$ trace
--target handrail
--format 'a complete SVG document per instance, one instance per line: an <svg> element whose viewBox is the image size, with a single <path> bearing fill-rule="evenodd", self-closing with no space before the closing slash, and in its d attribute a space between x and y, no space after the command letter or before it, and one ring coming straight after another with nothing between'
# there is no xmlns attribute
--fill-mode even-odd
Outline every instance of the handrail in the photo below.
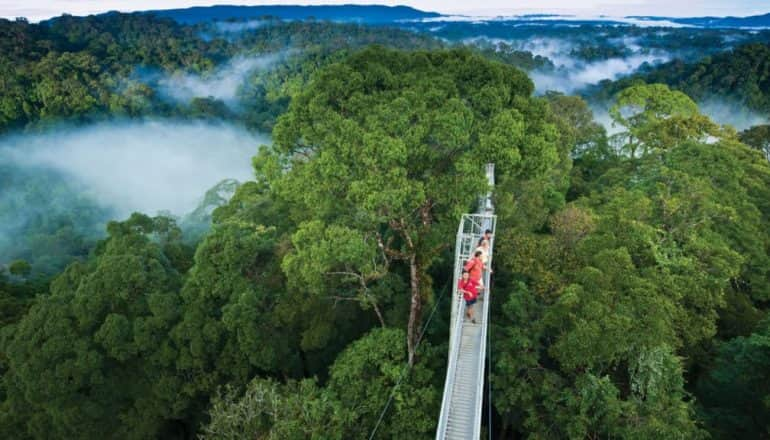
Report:
<svg viewBox="0 0 770 440"><path fill-rule="evenodd" d="M460 349L465 308L465 303L461 293L457 289L459 275L465 263L472 255L476 248L476 244L486 229L495 230L496 224L496 215L489 213L463 214L458 230L455 253L454 282L452 293L452 317L450 339L450 347L448 355L448 364L444 387L444 394L442 400L442 409L437 428L436 440L442 440L445 436L450 414L452 393L460 355ZM488 288L484 291L485 299L483 303L481 316L477 317L481 326L481 335L482 341L478 351L483 354L486 349L486 337L489 306L491 293ZM477 387L476 418L479 422L474 425L474 431L480 430L480 425L483 396L483 382L484 356L480 356L478 370L480 376L476 379ZM491 264L494 241L494 234L490 244L488 264ZM484 286L489 286L490 276L489 271L484 271Z"/></svg>
<svg viewBox="0 0 770 440"><path fill-rule="evenodd" d="M464 303L458 290L459 273L463 263L463 254L462 250L465 221L467 217L463 216L458 226L455 251L455 259L452 290L450 344L448 356L448 363L441 408L442 408L437 429L437 440L441 440L446 431L449 414L449 411L444 411L445 408L449 408L449 401L451 398L451 387L459 358L459 346L461 342L461 334L464 312ZM445 391L450 389L450 393Z"/></svg>
<svg viewBox="0 0 770 440"><path fill-rule="evenodd" d="M449 401L452 395L451 390L455 372L459 358L459 345L462 339L461 336L463 309L464 304L461 302L456 302L458 306L453 308L459 318L455 320L455 324L450 336L450 342L449 359L444 387L445 391L442 400L441 412L437 429L437 440L443 439L447 428L448 419L449 415L449 411L444 409L449 407ZM456 284L453 289L453 299L455 296Z"/></svg>
<svg viewBox="0 0 770 440"><path fill-rule="evenodd" d="M481 431L481 420L482 416L485 362L486 362L486 348L488 327L489 305L491 301L491 296L490 281L491 275L490 271L486 271L484 275L484 282L486 299L483 303L482 322L481 335L479 351L482 355L479 356L478 363L477 391L476 414L475 420L480 421L474 425L474 430L473 439L479 439ZM494 241L494 233L489 243L488 266L491 269ZM490 229L494 230L495 225L490 225L484 229ZM495 222L494 217L490 222Z"/></svg>

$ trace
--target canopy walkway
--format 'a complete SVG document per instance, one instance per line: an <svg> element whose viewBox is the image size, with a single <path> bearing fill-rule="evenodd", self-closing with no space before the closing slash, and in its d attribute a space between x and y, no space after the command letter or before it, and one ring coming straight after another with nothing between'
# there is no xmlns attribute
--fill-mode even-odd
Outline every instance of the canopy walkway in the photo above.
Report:
<svg viewBox="0 0 770 440"><path fill-rule="evenodd" d="M464 214L459 226L456 239L454 274L452 295L449 356L440 416L436 434L436 440L450 439L475 440L480 438L484 381L489 304L491 299L490 284L490 274L485 271L482 279L485 287L481 297L474 306L475 324L465 318L465 305L462 294L458 291L457 286L464 264L473 254L481 237L488 228L494 233L490 241L488 267L491 267L494 245L494 237L496 222L490 192L480 200L478 212L474 214ZM494 165L488 163L486 173L491 189L494 184Z"/></svg>

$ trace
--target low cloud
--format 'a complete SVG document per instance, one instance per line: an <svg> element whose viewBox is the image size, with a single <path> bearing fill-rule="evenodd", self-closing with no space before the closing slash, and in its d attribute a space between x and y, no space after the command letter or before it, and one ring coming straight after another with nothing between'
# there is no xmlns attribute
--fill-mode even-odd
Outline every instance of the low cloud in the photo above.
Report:
<svg viewBox="0 0 770 440"><path fill-rule="evenodd" d="M239 33L264 27L270 24L271 20L250 20L246 21L233 22L223 21L214 22L213 26L215 30L221 33Z"/></svg>
<svg viewBox="0 0 770 440"><path fill-rule="evenodd" d="M770 123L770 116L760 114L749 109L744 105L724 100L714 98L698 103L701 112L709 117L717 123L730 125L739 130L744 130L755 125L766 124Z"/></svg>
<svg viewBox="0 0 770 440"><path fill-rule="evenodd" d="M205 98L209 97L223 101L230 107L236 107L240 88L243 87L250 75L268 70L287 54L283 52L255 57L239 56L234 58L212 71L202 74L196 74L184 72L178 72L166 75L155 72L140 74L141 79L156 88L160 96L172 101L183 103L188 103L194 98L198 97Z"/></svg>
<svg viewBox="0 0 770 440"><path fill-rule="evenodd" d="M571 94L593 84L596 84L603 80L615 80L621 77L632 74L646 63L657 64L668 61L668 57L661 55L634 55L624 58L612 58L600 61L585 63L573 63L571 67L563 66L555 70L534 70L530 75L538 92L542 93L549 90L553 90Z"/></svg>
<svg viewBox="0 0 770 440"><path fill-rule="evenodd" d="M120 218L136 210L154 215L160 211L169 211L176 215L181 215L194 209L206 191L224 178L244 180L252 177L250 158L256 153L260 145L270 142L267 136L255 135L233 125L166 121L146 121L142 122L104 123L82 128L58 130L42 134L12 136L0 141L0 161L31 169L49 170L64 176L102 206L111 208Z"/></svg>
<svg viewBox="0 0 770 440"><path fill-rule="evenodd" d="M497 45L503 42L517 50L530 52L534 55L548 58L556 68L535 69L529 73L539 94L551 90L572 94L603 80L615 80L621 77L635 73L644 63L655 64L663 63L670 60L671 56L661 51L647 51L639 43L639 38L632 37L608 39L607 43L622 49L630 55L623 57L614 57L602 60L592 61L585 61L573 55L573 50L579 48L579 44L566 40L554 38L535 38L524 40L509 40L494 38L479 37L464 41L471 44L483 41Z"/></svg>
<svg viewBox="0 0 770 440"><path fill-rule="evenodd" d="M714 98L709 100L698 103L700 112L707 116L713 121L721 125L729 125L740 131L744 130L753 126L757 125L770 123L770 115L764 115L750 110L742 105L724 100ZM590 107L594 115L594 120L604 126L609 136L623 131L623 127L614 124L609 114L608 105L603 105L595 104Z"/></svg>

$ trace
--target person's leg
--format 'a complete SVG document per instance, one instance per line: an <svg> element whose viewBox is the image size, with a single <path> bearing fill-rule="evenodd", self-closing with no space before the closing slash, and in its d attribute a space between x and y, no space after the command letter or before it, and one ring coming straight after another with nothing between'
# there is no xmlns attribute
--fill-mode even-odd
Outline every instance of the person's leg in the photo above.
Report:
<svg viewBox="0 0 770 440"><path fill-rule="evenodd" d="M467 308L468 310L468 317L471 321L471 322L475 324L474 311L473 309L476 302L474 299L472 302L471 300Z"/></svg>

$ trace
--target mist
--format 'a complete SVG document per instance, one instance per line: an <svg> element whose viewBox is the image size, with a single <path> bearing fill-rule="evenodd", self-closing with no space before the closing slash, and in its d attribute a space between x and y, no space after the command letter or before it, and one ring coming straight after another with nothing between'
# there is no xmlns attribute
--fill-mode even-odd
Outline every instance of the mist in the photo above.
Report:
<svg viewBox="0 0 770 440"><path fill-rule="evenodd" d="M578 43L556 38L536 38L525 40L508 40L489 38L476 38L465 41L471 43L483 40L493 43L506 43L517 50L530 52L534 55L548 58L556 68L535 69L528 73L534 84L536 92L540 94L550 90L571 94L578 92L591 85L596 84L603 80L614 80L634 73L646 63L651 64L663 63L671 59L671 55L660 51L649 51L640 46L638 38L629 37L612 39L608 41L617 47L624 50L628 55L624 57L615 57L603 60L591 61L585 61L573 55L572 51L579 47Z"/></svg>
<svg viewBox="0 0 770 440"><path fill-rule="evenodd" d="M570 53L579 46L564 40L548 39L535 39L522 45L523 50L528 50L537 55L548 57L555 65L557 69L539 70L531 71L531 77L535 85L536 91L540 93L550 90L571 94L581 90L590 85L596 84L603 80L615 80L621 77L635 73L644 64L659 64L670 60L670 55L662 52L647 52L638 43L638 38L623 38L610 40L615 46L628 52L628 56L588 62L575 57Z"/></svg>
<svg viewBox="0 0 770 440"><path fill-rule="evenodd" d="M697 102L700 112L709 117L713 121L721 125L727 125L731 126L737 130L742 131L755 125L766 124L770 123L770 116L760 114L748 109L743 105L733 102L714 98L701 102ZM623 127L614 124L608 110L608 104L601 105L594 103L590 107L594 116L594 120L606 129L608 136L616 134L623 131Z"/></svg>
<svg viewBox="0 0 770 440"><path fill-rule="evenodd" d="M155 121L103 123L81 128L63 129L41 134L11 136L0 142L0 162L22 168L48 170L60 174L100 205L108 208L119 217L124 217L134 211L153 214L164 210L176 215L182 215L194 209L206 191L224 178L248 179L252 176L250 158L257 152L259 145L270 142L267 136L255 135L233 125L196 122Z"/></svg>
<svg viewBox="0 0 770 440"><path fill-rule="evenodd" d="M260 72L266 71L287 54L284 52L254 57L240 56L234 58L212 71L200 75L184 72L178 72L166 75L155 72L143 75L143 80L153 84L161 96L172 101L186 104L196 97L208 97L220 100L232 108L237 107L238 93L250 75Z"/></svg>
<svg viewBox="0 0 770 440"><path fill-rule="evenodd" d="M554 71L534 70L530 75L539 94L551 90L572 94L590 85L596 84L603 80L613 80L635 73L644 63L655 64L662 63L668 60L667 56L645 55L634 55L624 58L615 58L589 63L576 63L571 67L562 67Z"/></svg>
<svg viewBox="0 0 770 440"><path fill-rule="evenodd" d="M609 109L607 105L588 104L593 114L594 121L598 123L604 127L606 131L607 136L611 136L623 131L623 127L615 124L609 114Z"/></svg>
<svg viewBox="0 0 770 440"><path fill-rule="evenodd" d="M213 24L215 30L221 33L239 33L264 27L270 24L273 20L264 19L260 20L252 20L231 22L229 21L218 21Z"/></svg>
<svg viewBox="0 0 770 440"><path fill-rule="evenodd" d="M730 125L740 131L744 130L753 126L757 125L770 123L770 116L760 114L749 109L744 105L726 100L715 98L698 102L699 110L717 123Z"/></svg>

